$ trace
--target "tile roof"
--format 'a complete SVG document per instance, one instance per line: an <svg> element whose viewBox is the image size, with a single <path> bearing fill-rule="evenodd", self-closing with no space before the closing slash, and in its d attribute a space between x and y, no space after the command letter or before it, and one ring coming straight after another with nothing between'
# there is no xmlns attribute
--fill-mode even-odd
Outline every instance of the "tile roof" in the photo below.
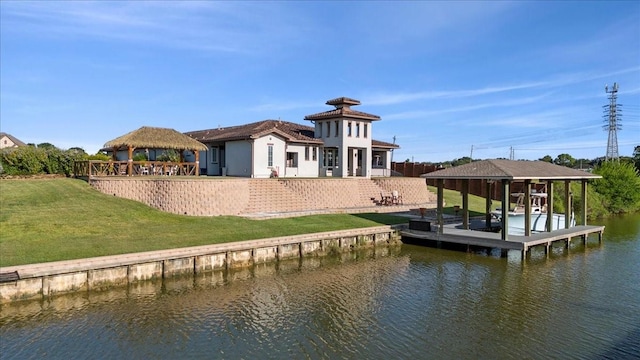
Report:
<svg viewBox="0 0 640 360"><path fill-rule="evenodd" d="M359 105L361 104L359 100L354 99L346 97L341 97L333 99L327 101L326 104L329 105Z"/></svg>
<svg viewBox="0 0 640 360"><path fill-rule="evenodd" d="M286 121L276 120L266 120L248 124L214 129L186 132L185 134L190 136L196 140L209 142L214 141L226 141L256 139L267 134L277 134L289 141L296 142L322 144L322 140L315 138L314 135L315 129L311 127Z"/></svg>
<svg viewBox="0 0 640 360"><path fill-rule="evenodd" d="M329 100L325 104L335 106L336 109L318 113L305 116L304 120L318 120L340 118L350 118L374 121L380 120L380 116L350 109L350 106L355 105L360 105L360 101L358 100L346 97L341 97Z"/></svg>
<svg viewBox="0 0 640 360"><path fill-rule="evenodd" d="M248 124L214 129L186 132L185 134L199 141L204 142L243 140L255 139L268 134L277 134L285 138L287 141L322 145L324 142L320 139L314 137L315 133L314 127L280 120L265 120ZM399 148L398 145L372 139L372 146L380 148Z"/></svg>
<svg viewBox="0 0 640 360"><path fill-rule="evenodd" d="M421 177L435 179L479 179L500 180L504 179L509 180L576 180L601 178L601 176L584 171L569 168L542 161L529 161L519 160L519 161L499 159L492 159L490 160L482 160L421 175Z"/></svg>
<svg viewBox="0 0 640 360"><path fill-rule="evenodd" d="M395 149L399 148L399 145L391 143L380 141L372 139L372 147L377 148L384 148Z"/></svg>
<svg viewBox="0 0 640 360"><path fill-rule="evenodd" d="M373 121L380 120L379 116L363 112L352 110L348 108L342 108L336 109L319 113L309 115L305 116L304 120L318 120L340 118L349 118L369 120Z"/></svg>

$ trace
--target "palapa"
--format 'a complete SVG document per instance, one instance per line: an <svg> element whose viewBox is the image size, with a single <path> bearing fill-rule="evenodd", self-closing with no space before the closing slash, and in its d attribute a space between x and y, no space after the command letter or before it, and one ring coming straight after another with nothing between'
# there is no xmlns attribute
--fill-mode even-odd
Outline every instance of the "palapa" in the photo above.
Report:
<svg viewBox="0 0 640 360"><path fill-rule="evenodd" d="M207 146L192 138L173 129L168 128L150 127L144 126L138 129L105 143L104 147L117 149L126 148L149 148L168 149L183 150L206 151Z"/></svg>

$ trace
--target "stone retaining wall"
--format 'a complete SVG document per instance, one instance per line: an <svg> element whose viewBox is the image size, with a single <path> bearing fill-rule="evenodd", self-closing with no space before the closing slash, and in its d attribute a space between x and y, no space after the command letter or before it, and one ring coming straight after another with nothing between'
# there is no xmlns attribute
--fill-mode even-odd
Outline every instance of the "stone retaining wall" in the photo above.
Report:
<svg viewBox="0 0 640 360"><path fill-rule="evenodd" d="M167 179L139 178L96 178L90 180L90 185L103 193L137 201L160 210L176 214L199 216L243 215L278 212L282 213L305 212L375 207L383 192L390 193L395 190L399 192L405 205L415 205L415 207L433 207L435 203L435 195L429 192L422 178L376 178L372 179L356 178L336 179L330 178L308 179L256 179L234 178L175 178Z"/></svg>

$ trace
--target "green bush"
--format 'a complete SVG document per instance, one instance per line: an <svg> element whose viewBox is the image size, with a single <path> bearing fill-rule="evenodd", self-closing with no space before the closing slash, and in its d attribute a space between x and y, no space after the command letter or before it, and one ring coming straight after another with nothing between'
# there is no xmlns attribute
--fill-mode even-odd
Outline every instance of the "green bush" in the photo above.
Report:
<svg viewBox="0 0 640 360"><path fill-rule="evenodd" d="M134 155L132 160L135 161L144 161L148 160L148 159L145 153L138 153Z"/></svg>
<svg viewBox="0 0 640 360"><path fill-rule="evenodd" d="M609 212L614 214L632 212L640 210L640 176L633 163L609 161L601 164L594 169L594 173L602 176L604 178L595 180L593 184L595 191L601 195L604 206Z"/></svg>
<svg viewBox="0 0 640 360"><path fill-rule="evenodd" d="M2 161L4 174L13 175L27 175L44 173L45 164L47 161L47 155L45 149L39 149L33 146L23 146L23 147L4 149L2 151Z"/></svg>
<svg viewBox="0 0 640 360"><path fill-rule="evenodd" d="M170 150L166 150L159 156L157 158L158 161L162 161L179 162L180 160L180 156L179 154L176 150L172 149L168 149Z"/></svg>
<svg viewBox="0 0 640 360"><path fill-rule="evenodd" d="M108 161L112 159L111 157L103 153L97 153L94 155L89 155L87 159L88 160L89 160Z"/></svg>
<svg viewBox="0 0 640 360"><path fill-rule="evenodd" d="M608 215L609 213L603 205L602 195L596 192L593 186L587 185L587 213L588 219L600 218ZM570 185L571 207L577 221L580 219L583 212L582 205L582 185L578 182L571 182ZM561 214L565 212L565 193L564 182L554 182L554 195L553 212Z"/></svg>
<svg viewBox="0 0 640 360"><path fill-rule="evenodd" d="M87 155L83 150L76 148L68 150L63 150L50 146L34 147L36 146L23 146L17 148L3 149L0 155L0 159L3 173L9 175L27 175L50 174L60 174L68 176L72 175L73 171L73 165L75 161L87 159Z"/></svg>

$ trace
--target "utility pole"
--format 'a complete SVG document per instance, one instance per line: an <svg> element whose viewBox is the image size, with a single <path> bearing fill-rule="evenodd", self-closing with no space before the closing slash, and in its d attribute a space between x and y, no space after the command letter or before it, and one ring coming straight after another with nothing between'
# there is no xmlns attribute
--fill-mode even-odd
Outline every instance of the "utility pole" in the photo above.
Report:
<svg viewBox="0 0 640 360"><path fill-rule="evenodd" d="M473 160L473 150L474 146L472 144L471 146L470 159Z"/></svg>
<svg viewBox="0 0 640 360"><path fill-rule="evenodd" d="M617 98L618 84L614 83L613 87L610 91L607 84L604 91L608 94L609 104L604 106L604 122L603 129L608 132L608 137L606 157L606 161L619 159L617 136L617 130L621 130L620 118L622 116L620 107L623 105L617 103Z"/></svg>

